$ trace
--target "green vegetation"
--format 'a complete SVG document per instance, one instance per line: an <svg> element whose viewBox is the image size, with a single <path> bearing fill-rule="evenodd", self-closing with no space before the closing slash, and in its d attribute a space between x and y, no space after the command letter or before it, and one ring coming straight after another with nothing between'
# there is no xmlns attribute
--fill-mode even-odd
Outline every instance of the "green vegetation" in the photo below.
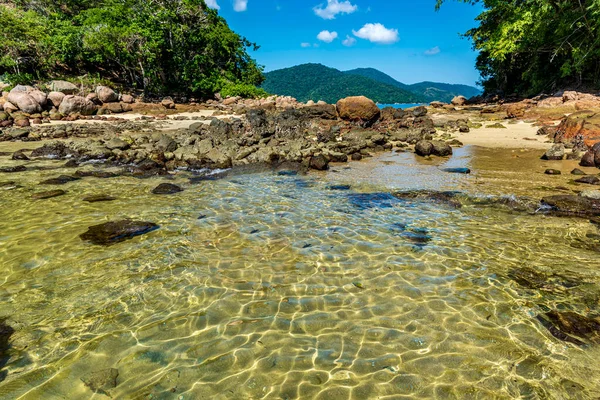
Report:
<svg viewBox="0 0 600 400"><path fill-rule="evenodd" d="M470 4L481 3L486 9L478 16L479 26L466 32L465 36L471 39L475 49L480 52L477 61L477 67L481 74L483 86L488 93L518 94L527 96L571 86L580 86L594 88L600 87L600 0L457 0ZM445 0L438 0L438 8Z"/></svg>
<svg viewBox="0 0 600 400"><path fill-rule="evenodd" d="M365 76L380 82L395 86L402 89L416 94L422 97L425 102L440 101L448 103L456 96L461 95L470 98L481 94L481 90L475 87L466 85L429 82L422 82L409 85L399 82L388 75L378 70L371 68L360 68L345 72L348 74Z"/></svg>
<svg viewBox="0 0 600 400"><path fill-rule="evenodd" d="M387 104L396 103L424 103L436 100L449 102L453 97L460 94L469 97L480 94L478 88L462 85L455 85L426 82L410 85L403 84L380 71L370 68L357 69L344 72L318 64L305 64L289 68L270 72L265 75L265 81L262 87L270 93L292 96L303 102L310 100L316 101L323 100L329 103L333 103L342 98L355 95L364 95L379 103Z"/></svg>
<svg viewBox="0 0 600 400"><path fill-rule="evenodd" d="M229 29L225 20L205 4L203 0L12 0L0 3L0 20L3 26L0 36L0 76L10 82L27 83L31 81L57 77L75 77L86 74L127 86L144 90L148 93L181 93L209 96L225 87L229 92L263 94L250 86L258 85L263 81L262 69L249 55L248 50L258 47Z"/></svg>

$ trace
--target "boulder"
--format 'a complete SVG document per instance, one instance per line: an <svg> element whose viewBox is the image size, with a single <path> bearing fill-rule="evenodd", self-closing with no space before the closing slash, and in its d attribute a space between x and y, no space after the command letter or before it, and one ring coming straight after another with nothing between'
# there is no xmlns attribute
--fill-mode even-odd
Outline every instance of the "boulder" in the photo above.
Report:
<svg viewBox="0 0 600 400"><path fill-rule="evenodd" d="M116 200L116 198L108 195L92 195L83 198L83 201L91 203L102 202L107 202Z"/></svg>
<svg viewBox="0 0 600 400"><path fill-rule="evenodd" d="M33 195L32 194L32 199L38 200L43 199L47 199L64 195L67 193L63 190L51 190L53 191L48 191L37 193Z"/></svg>
<svg viewBox="0 0 600 400"><path fill-rule="evenodd" d="M447 104L439 101L434 101L430 103L430 106L434 108L442 108Z"/></svg>
<svg viewBox="0 0 600 400"><path fill-rule="evenodd" d="M595 154L593 150L590 150L583 155L579 165L581 166L588 167L594 167L596 166L595 161Z"/></svg>
<svg viewBox="0 0 600 400"><path fill-rule="evenodd" d="M119 221L113 221L89 227L86 232L80 235L81 239L97 245L109 245L123 241L139 235L145 234L159 228L159 225L149 222L129 220L123 220Z"/></svg>
<svg viewBox="0 0 600 400"><path fill-rule="evenodd" d="M62 102L65 96L65 94L61 92L57 91L51 91L47 96L47 98L54 107L58 108Z"/></svg>
<svg viewBox="0 0 600 400"><path fill-rule="evenodd" d="M452 105L457 106L463 106L467 104L467 100L466 97L462 96L456 96L452 99L451 103Z"/></svg>
<svg viewBox="0 0 600 400"><path fill-rule="evenodd" d="M417 107L411 108L405 111L412 113L411 114L415 117L422 117L426 115L427 113L427 108L423 106L419 106Z"/></svg>
<svg viewBox="0 0 600 400"><path fill-rule="evenodd" d="M121 139L117 138L112 138L107 142L105 143L105 147L110 150L116 150L114 149L123 150L127 150L130 146L130 144Z"/></svg>
<svg viewBox="0 0 600 400"><path fill-rule="evenodd" d="M432 155L444 157L447 156L452 155L452 150L451 146L446 143L442 141L437 141L421 140L416 143L415 148L415 153L420 156L427 156Z"/></svg>
<svg viewBox="0 0 600 400"><path fill-rule="evenodd" d="M32 91L36 89L35 88L31 86L27 85L17 85L12 89L11 89L10 93L15 93L20 92L27 93Z"/></svg>
<svg viewBox="0 0 600 400"><path fill-rule="evenodd" d="M516 103L508 105L507 110L506 108L507 117L511 119L524 117L525 113L527 109L527 105L523 103Z"/></svg>
<svg viewBox="0 0 600 400"><path fill-rule="evenodd" d="M222 103L223 105L228 106L235 104L238 102L240 98L238 97L229 97L225 99L224 99Z"/></svg>
<svg viewBox="0 0 600 400"><path fill-rule="evenodd" d="M43 107L46 105L47 101L47 94L39 90L35 90L28 92L28 94L33 97L39 105Z"/></svg>
<svg viewBox="0 0 600 400"><path fill-rule="evenodd" d="M433 150L433 145L431 141L426 140L422 140L418 142L417 142L415 146L415 153L420 156L428 156L432 154Z"/></svg>
<svg viewBox="0 0 600 400"><path fill-rule="evenodd" d="M335 105L325 104L322 105L314 104L312 105L308 105L302 108L301 112L309 118L315 118L331 120L337 119L337 113Z"/></svg>
<svg viewBox="0 0 600 400"><path fill-rule="evenodd" d="M59 109L59 113L63 115L75 114L77 113L83 115L91 115L96 112L98 107L93 103L85 98L80 96L66 95L60 105Z"/></svg>
<svg viewBox="0 0 600 400"><path fill-rule="evenodd" d="M42 108L40 104L33 96L25 92L19 91L11 91L7 97L7 101L18 107L18 109L28 114L33 114L42 112Z"/></svg>
<svg viewBox="0 0 600 400"><path fill-rule="evenodd" d="M596 143L600 142L600 113L596 113L595 111L586 110L576 112L564 118L558 126L554 139L556 143L572 143L576 145L578 141L582 140L584 144L591 147Z"/></svg>
<svg viewBox="0 0 600 400"><path fill-rule="evenodd" d="M108 103L115 102L119 101L119 96L113 89L106 86L97 86L95 90L95 92L102 103Z"/></svg>
<svg viewBox="0 0 600 400"><path fill-rule="evenodd" d="M152 191L152 193L161 195L178 193L183 191L183 190L180 186L169 183L162 183L155 187Z"/></svg>
<svg viewBox="0 0 600 400"><path fill-rule="evenodd" d="M376 122L380 117L381 113L379 107L371 100L363 96L352 96L354 97L349 97L339 100L336 104L337 111L341 119L354 122L358 122L365 126L369 126Z"/></svg>
<svg viewBox="0 0 600 400"><path fill-rule="evenodd" d="M66 95L76 94L79 90L79 88L75 85L69 82L61 80L53 80L52 82L51 80L49 87L51 91L56 92L60 92Z"/></svg>
<svg viewBox="0 0 600 400"><path fill-rule="evenodd" d="M563 144L554 144L542 157L543 160L561 160L564 158L565 154L565 148Z"/></svg>
<svg viewBox="0 0 600 400"><path fill-rule="evenodd" d="M580 196L572 195L557 195L543 198L541 202L555 212L559 213L561 215L586 216L600 216L600 200L596 200Z"/></svg>
<svg viewBox="0 0 600 400"><path fill-rule="evenodd" d="M176 107L174 100L170 97L166 97L162 99L161 104L161 105L167 109L175 109Z"/></svg>
<svg viewBox="0 0 600 400"><path fill-rule="evenodd" d="M595 200L600 200L600 190L585 190L578 194L582 197Z"/></svg>
<svg viewBox="0 0 600 400"><path fill-rule="evenodd" d="M123 94L121 98L121 101L126 104L131 104L135 102L135 100L133 96L128 94Z"/></svg>
<svg viewBox="0 0 600 400"><path fill-rule="evenodd" d="M311 157L310 162L310 168L317 170L322 170L320 171L327 170L329 167L329 163L327 159L324 155L319 155Z"/></svg>
<svg viewBox="0 0 600 400"><path fill-rule="evenodd" d="M4 111L8 113L12 113L18 111L18 107L8 101L6 101L3 106Z"/></svg>

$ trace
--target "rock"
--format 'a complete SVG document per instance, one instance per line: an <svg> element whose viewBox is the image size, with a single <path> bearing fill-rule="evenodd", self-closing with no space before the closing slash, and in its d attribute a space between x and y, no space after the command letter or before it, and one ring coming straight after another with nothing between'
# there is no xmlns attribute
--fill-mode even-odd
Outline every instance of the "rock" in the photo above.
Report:
<svg viewBox="0 0 600 400"><path fill-rule="evenodd" d="M571 195L558 195L556 196L550 196L542 199L542 204L548 207L553 211L561 215L588 216L596 216L600 215L600 201L579 196Z"/></svg>
<svg viewBox="0 0 600 400"><path fill-rule="evenodd" d="M459 132L464 133L469 133L470 131L470 129L468 125L460 125L459 128Z"/></svg>
<svg viewBox="0 0 600 400"><path fill-rule="evenodd" d="M545 172L545 174L550 175L561 175L561 171L560 170L552 169L546 169Z"/></svg>
<svg viewBox="0 0 600 400"><path fill-rule="evenodd" d="M95 90L95 92L97 95L99 100L103 103L110 103L119 101L119 95L111 88L104 86L97 86Z"/></svg>
<svg viewBox="0 0 600 400"><path fill-rule="evenodd" d="M431 141L425 140L420 140L422 141L417 142L415 146L415 153L420 156L428 156L432 154L433 152L433 144Z"/></svg>
<svg viewBox="0 0 600 400"><path fill-rule="evenodd" d="M430 104L431 107L436 108L442 108L447 104L439 101L432 101Z"/></svg>
<svg viewBox="0 0 600 400"><path fill-rule="evenodd" d="M122 113L125 111L122 104L120 103L115 102L111 102L109 103L104 103L102 107L98 110L98 114L102 115L109 114L115 114Z"/></svg>
<svg viewBox="0 0 600 400"><path fill-rule="evenodd" d="M52 158L56 158L58 159L63 158L70 154L71 154L71 150L62 142L55 142L51 143L45 144L41 147L37 148L32 151L30 157L34 158L39 157Z"/></svg>
<svg viewBox="0 0 600 400"><path fill-rule="evenodd" d="M600 200L600 190L585 190L578 194L582 197L595 200Z"/></svg>
<svg viewBox="0 0 600 400"><path fill-rule="evenodd" d="M579 183L595 185L600 185L600 180L598 177L591 175L587 175L574 181L578 183Z"/></svg>
<svg viewBox="0 0 600 400"><path fill-rule="evenodd" d="M39 183L42 185L60 185L79 180L81 178L65 175L61 175L57 177L45 180Z"/></svg>
<svg viewBox="0 0 600 400"><path fill-rule="evenodd" d="M87 232L80 235L81 239L97 245L109 245L129 239L135 236L142 235L160 228L155 223L130 220L122 220L120 221L115 221L89 227Z"/></svg>
<svg viewBox="0 0 600 400"><path fill-rule="evenodd" d="M417 117L422 117L426 115L427 115L427 108L423 106L419 106L417 107L411 108L405 111L412 113L413 116L419 118Z"/></svg>
<svg viewBox="0 0 600 400"><path fill-rule="evenodd" d="M223 105L228 106L235 104L238 102L240 98L238 97L229 97L225 99L224 99L222 103Z"/></svg>
<svg viewBox="0 0 600 400"><path fill-rule="evenodd" d="M34 90L27 93L33 97L38 104L43 107L47 104L47 94L39 90Z"/></svg>
<svg viewBox="0 0 600 400"><path fill-rule="evenodd" d="M577 145L579 141L583 141L583 143L589 147L593 146L596 143L600 142L600 113L596 113L595 111L585 110L573 113L563 119L557 128L554 140L558 143L570 143Z"/></svg>
<svg viewBox="0 0 600 400"><path fill-rule="evenodd" d="M77 170L74 175L78 177L87 177L104 178L102 179L115 177L119 176L115 173L106 171L96 171L98 170L91 171L87 171Z"/></svg>
<svg viewBox="0 0 600 400"><path fill-rule="evenodd" d="M517 118L523 118L527 109L527 105L523 103L514 103L516 104L511 104L508 106L506 111L508 118L512 119Z"/></svg>
<svg viewBox="0 0 600 400"><path fill-rule="evenodd" d="M579 169L576 168L571 171L572 176L573 175L578 175L582 176L587 174L583 171Z"/></svg>
<svg viewBox="0 0 600 400"><path fill-rule="evenodd" d="M470 174L471 172L472 171L468 168L446 168L442 170L445 172L461 174Z"/></svg>
<svg viewBox="0 0 600 400"><path fill-rule="evenodd" d="M13 153L11 159L14 160L19 160L28 161L29 159L30 158L26 156L28 155L25 155L23 150L16 151L18 152Z"/></svg>
<svg viewBox="0 0 600 400"><path fill-rule="evenodd" d="M336 108L341 119L353 122L357 122L365 126L370 126L378 120L381 114L380 110L373 101L363 96L354 96L339 100L336 105Z"/></svg>
<svg viewBox="0 0 600 400"><path fill-rule="evenodd" d="M550 311L543 316L539 315L537 318L543 326L547 328L553 336L560 340L572 343L580 346L585 344L584 341L590 342L596 344L600 344L600 320L590 317L586 317L571 311Z"/></svg>
<svg viewBox="0 0 600 400"><path fill-rule="evenodd" d="M130 144L121 139L117 138L112 138L107 142L105 143L105 147L110 150L116 150L114 149L123 150L127 150L130 146Z"/></svg>
<svg viewBox="0 0 600 400"><path fill-rule="evenodd" d="M351 159L354 161L358 161L362 160L363 156L359 153L354 153L351 155Z"/></svg>
<svg viewBox="0 0 600 400"><path fill-rule="evenodd" d="M451 104L455 106L462 106L466 105L467 101L466 97L462 96L457 96L452 99Z"/></svg>
<svg viewBox="0 0 600 400"><path fill-rule="evenodd" d="M162 183L152 190L152 194L157 194L161 195L168 194L173 194L178 193L183 191L183 189L179 186L169 183Z"/></svg>
<svg viewBox="0 0 600 400"><path fill-rule="evenodd" d="M111 368L93 372L85 375L81 378L82 382L91 390L95 393L103 394L110 397L109 390L115 388L117 385L117 379L119 375L119 371L114 368Z"/></svg>
<svg viewBox="0 0 600 400"><path fill-rule="evenodd" d="M63 115L75 114L75 113L83 115L92 115L97 111L98 107L92 102L80 96L66 95L60 105L58 112Z"/></svg>
<svg viewBox="0 0 600 400"><path fill-rule="evenodd" d="M322 105L314 104L315 105L303 107L301 110L302 114L309 118L314 118L330 120L334 120L338 118L336 107L335 105L327 104Z"/></svg>
<svg viewBox="0 0 600 400"><path fill-rule="evenodd" d="M156 148L161 151L164 152L174 152L178 147L177 142L170 137L166 135L161 135L156 143Z"/></svg>
<svg viewBox="0 0 600 400"><path fill-rule="evenodd" d="M136 101L135 100L133 96L128 94L124 94L123 96L122 94L121 101L124 103L128 104L132 104Z"/></svg>
<svg viewBox="0 0 600 400"><path fill-rule="evenodd" d="M22 128L29 127L31 124L28 118L22 118L14 121L14 126ZM25 135L23 136L18 136L21 137L27 136Z"/></svg>
<svg viewBox="0 0 600 400"><path fill-rule="evenodd" d="M69 82L60 80L53 80L52 82L51 80L49 87L51 91L56 92L60 92L66 95L71 95L77 93L80 89L75 85Z"/></svg>
<svg viewBox="0 0 600 400"><path fill-rule="evenodd" d="M162 99L161 104L161 105L167 109L175 109L176 107L174 100L170 97L166 97Z"/></svg>
<svg viewBox="0 0 600 400"><path fill-rule="evenodd" d="M40 113L42 110L41 106L34 97L27 93L18 91L14 92L11 91L8 96L7 101L12 104L25 113L30 114Z"/></svg>
<svg viewBox="0 0 600 400"><path fill-rule="evenodd" d="M54 107L58 108L62 102L65 96L65 94L61 92L55 91L49 93L47 97L50 102Z"/></svg>
<svg viewBox="0 0 600 400"><path fill-rule="evenodd" d="M311 157L309 165L310 165L310 168L317 170L322 170L320 171L326 170L329 168L328 163L329 163L327 159L324 155L319 155Z"/></svg>
<svg viewBox="0 0 600 400"><path fill-rule="evenodd" d="M432 154L437 156L444 157L452 155L453 153L451 146L446 143L442 141L434 141L432 142L433 146L433 149Z"/></svg>
<svg viewBox="0 0 600 400"><path fill-rule="evenodd" d="M91 203L102 202L107 202L116 200L116 198L111 196L105 195L91 195L93 196L88 196L83 198L83 201Z"/></svg>
<svg viewBox="0 0 600 400"><path fill-rule="evenodd" d="M51 190L53 191L49 191L37 193L32 196L32 199L38 200L43 199L47 199L57 197L65 194L67 193L63 190Z"/></svg>
<svg viewBox="0 0 600 400"><path fill-rule="evenodd" d="M595 159L595 152L591 150L590 150L584 154L579 164L580 166L589 167L594 167L596 166Z"/></svg>
<svg viewBox="0 0 600 400"><path fill-rule="evenodd" d="M4 366L8 361L10 357L9 351L10 347L10 340L15 331L12 327L6 324L6 319L2 318L0 321L0 368ZM4 372L0 373L0 381L4 380L7 373Z"/></svg>
<svg viewBox="0 0 600 400"><path fill-rule="evenodd" d="M27 169L25 166L21 165L17 166L7 167L0 167L0 172L5 173L12 173L23 172L27 170Z"/></svg>
<svg viewBox="0 0 600 400"><path fill-rule="evenodd" d="M3 110L8 113L12 113L18 111L19 108L8 101L6 101L3 106Z"/></svg>
<svg viewBox="0 0 600 400"><path fill-rule="evenodd" d="M506 129L508 128L501 123L493 123L495 124L487 125L486 128L499 129Z"/></svg>

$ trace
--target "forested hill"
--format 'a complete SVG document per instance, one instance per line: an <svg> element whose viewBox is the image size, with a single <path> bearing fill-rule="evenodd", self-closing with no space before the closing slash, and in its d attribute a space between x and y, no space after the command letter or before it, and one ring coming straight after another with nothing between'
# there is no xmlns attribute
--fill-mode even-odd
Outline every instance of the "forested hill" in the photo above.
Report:
<svg viewBox="0 0 600 400"><path fill-rule="evenodd" d="M360 75L412 92L423 97L427 102L436 101L440 101L449 103L455 96L461 95L470 98L481 94L481 90L475 87L466 85L431 82L427 81L409 85L399 82L388 75L376 69L370 68L361 68L347 71L346 74Z"/></svg>
<svg viewBox="0 0 600 400"><path fill-rule="evenodd" d="M262 82L262 71L248 52L257 46L230 30L225 20L201 0L0 0L0 19L2 23L2 39L0 43L0 80L24 84L49 78L97 77L152 93L188 93L208 97L218 91L243 84L255 90L254 86Z"/></svg>
<svg viewBox="0 0 600 400"><path fill-rule="evenodd" d="M274 71L265 74L265 81L262 87L268 92L276 94L293 96L300 101L314 100L315 101L322 100L333 103L341 98L353 95L363 95L381 103L424 103L437 100L448 102L456 95L463 95L468 98L481 93L478 89L470 86L427 82L410 85L403 84L382 72L371 68L363 68L344 72L318 64L304 64L293 67Z"/></svg>
<svg viewBox="0 0 600 400"><path fill-rule="evenodd" d="M358 95L363 95L379 103L417 103L425 101L422 97L392 85L380 82L363 76L347 74L336 69L317 64L304 64L293 67L274 71L265 74L265 80L262 86L267 92L279 95L289 95L302 102L323 100L329 103L334 103L341 98Z"/></svg>

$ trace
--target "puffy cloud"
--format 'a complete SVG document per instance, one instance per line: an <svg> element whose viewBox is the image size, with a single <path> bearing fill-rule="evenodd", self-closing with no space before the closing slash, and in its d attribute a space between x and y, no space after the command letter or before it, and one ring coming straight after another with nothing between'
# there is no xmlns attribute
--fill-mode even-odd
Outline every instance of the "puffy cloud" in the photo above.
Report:
<svg viewBox="0 0 600 400"><path fill-rule="evenodd" d="M356 31L352 31L354 35L362 39L368 40L374 43L387 44L391 44L399 41L398 29L388 29L383 25L379 23L371 24L373 23L368 23L363 26L360 30Z"/></svg>
<svg viewBox="0 0 600 400"><path fill-rule="evenodd" d="M338 33L336 32L330 32L326 30L323 30L325 31L321 31L317 36L317 39L326 43L330 43L338 37Z"/></svg>
<svg viewBox="0 0 600 400"><path fill-rule="evenodd" d="M217 2L217 0L205 0L206 3L208 7L219 10L220 8L220 7Z"/></svg>
<svg viewBox="0 0 600 400"><path fill-rule="evenodd" d="M304 42L300 44L302 48L306 48L311 47L311 44L307 42Z"/></svg>
<svg viewBox="0 0 600 400"><path fill-rule="evenodd" d="M321 4L313 8L316 15L324 19L335 19L335 15L343 13L348 14L355 12L358 8L355 4L354 6L349 0L344 1L334 0L327 0L327 5Z"/></svg>
<svg viewBox="0 0 600 400"><path fill-rule="evenodd" d="M236 12L243 12L247 10L247 6L248 0L234 0L234 5L233 7Z"/></svg>
<svg viewBox="0 0 600 400"><path fill-rule="evenodd" d="M440 46L436 46L432 48L425 51L424 54L428 56L431 56L439 54L441 51L439 47Z"/></svg>
<svg viewBox="0 0 600 400"><path fill-rule="evenodd" d="M345 46L350 47L357 43L356 39L348 35L347 35L345 40L342 41L342 44Z"/></svg>

